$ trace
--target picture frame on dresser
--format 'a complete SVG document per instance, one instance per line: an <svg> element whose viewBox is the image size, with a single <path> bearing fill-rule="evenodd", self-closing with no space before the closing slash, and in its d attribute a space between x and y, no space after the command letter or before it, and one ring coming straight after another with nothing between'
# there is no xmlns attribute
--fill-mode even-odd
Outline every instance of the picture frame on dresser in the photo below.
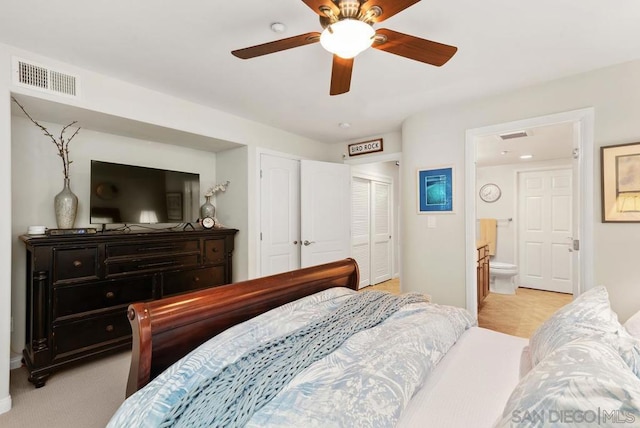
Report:
<svg viewBox="0 0 640 428"><path fill-rule="evenodd" d="M166 194L167 212L167 221L181 221L183 218L183 206L182 193L178 192L169 192Z"/></svg>
<svg viewBox="0 0 640 428"><path fill-rule="evenodd" d="M602 222L635 223L640 222L640 142L600 147L601 160L602 210Z"/></svg>

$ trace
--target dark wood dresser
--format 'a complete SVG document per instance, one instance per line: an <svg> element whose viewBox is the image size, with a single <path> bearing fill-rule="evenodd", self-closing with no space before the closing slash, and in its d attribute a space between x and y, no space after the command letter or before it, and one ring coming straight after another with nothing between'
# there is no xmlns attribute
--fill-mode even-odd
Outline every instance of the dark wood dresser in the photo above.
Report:
<svg viewBox="0 0 640 428"><path fill-rule="evenodd" d="M198 289L226 284L232 281L232 254L236 229L205 230L134 232L109 232L86 235L39 236L21 236L27 250L26 344L23 357L30 374L29 380L37 387L42 387L52 372L73 363L129 348L131 344L131 330L126 311L130 302L147 301Z"/></svg>

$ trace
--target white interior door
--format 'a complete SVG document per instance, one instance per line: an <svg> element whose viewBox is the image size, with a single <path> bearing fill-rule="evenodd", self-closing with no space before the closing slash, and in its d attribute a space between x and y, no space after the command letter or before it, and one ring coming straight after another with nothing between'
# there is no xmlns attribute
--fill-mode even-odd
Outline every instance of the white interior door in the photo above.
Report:
<svg viewBox="0 0 640 428"><path fill-rule="evenodd" d="M371 181L372 196L371 200L372 218L371 232L372 238L372 253L371 257L372 263L372 283L375 284L391 279L392 264L391 260L392 254L391 227L391 187L389 183L375 181Z"/></svg>
<svg viewBox="0 0 640 428"><path fill-rule="evenodd" d="M519 285L524 287L566 293L573 293L572 244L572 168L552 170L523 172L519 174L518 184L519 216Z"/></svg>
<svg viewBox="0 0 640 428"><path fill-rule="evenodd" d="M261 182L261 264L260 269L263 276L294 270L300 268L300 164L298 160L262 154L261 159Z"/></svg>
<svg viewBox="0 0 640 428"><path fill-rule="evenodd" d="M351 188L350 165L303 160L300 165L301 235L302 242L301 253L301 267L306 267L346 258L350 256L350 223L351 213L350 200Z"/></svg>
<svg viewBox="0 0 640 428"><path fill-rule="evenodd" d="M572 167L572 235L571 239L572 265L572 293L576 296L580 295L581 273L582 257L580 249L582 222L582 197L580 189L582 188L581 177L581 162L580 143L582 130L579 122L573 122L572 148L573 152Z"/></svg>
<svg viewBox="0 0 640 428"><path fill-rule="evenodd" d="M371 265L370 261L371 253L371 220L370 216L371 210L371 189L370 182L371 181L353 176L351 185L352 189L351 201L352 211L351 238L351 254L358 264L360 275L360 287L371 285Z"/></svg>

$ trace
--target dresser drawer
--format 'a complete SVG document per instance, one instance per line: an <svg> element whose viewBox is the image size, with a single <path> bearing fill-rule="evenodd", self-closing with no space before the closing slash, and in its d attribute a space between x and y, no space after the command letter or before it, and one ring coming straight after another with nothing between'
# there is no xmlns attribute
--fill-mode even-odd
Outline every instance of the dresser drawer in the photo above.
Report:
<svg viewBox="0 0 640 428"><path fill-rule="evenodd" d="M54 324L53 329L54 352L57 358L68 352L81 352L89 350L92 348L109 345L116 341L130 340L131 332L131 327L126 312L126 307L124 309L100 316L87 318L74 322L62 323Z"/></svg>
<svg viewBox="0 0 640 428"><path fill-rule="evenodd" d="M200 256L198 252L197 254L178 255L174 256L152 257L133 258L124 260L108 260L105 262L106 266L106 273L107 277L127 274L135 272L155 271L180 268L184 267L197 266L200 262Z"/></svg>
<svg viewBox="0 0 640 428"><path fill-rule="evenodd" d="M163 285L162 290L163 297L169 295L225 284L225 266L216 266L214 267L204 268L178 272L168 272L163 275Z"/></svg>
<svg viewBox="0 0 640 428"><path fill-rule="evenodd" d="M200 243L199 240L188 240L182 241L169 242L165 241L161 242L151 242L120 244L107 244L106 249L106 257L120 257L122 256L133 257L141 255L146 255L189 252L199 251L200 247Z"/></svg>
<svg viewBox="0 0 640 428"><path fill-rule="evenodd" d="M73 280L78 280L97 279L99 274L98 267L99 254L97 246L93 247L73 248L56 248L53 252L53 278L54 282Z"/></svg>
<svg viewBox="0 0 640 428"><path fill-rule="evenodd" d="M134 302L153 299L153 277L148 277L127 279L56 287L53 292L54 304L54 320L65 316L122 305L127 305Z"/></svg>
<svg viewBox="0 0 640 428"><path fill-rule="evenodd" d="M226 255L225 252L225 239L210 239L204 241L204 253L205 263L210 263L219 262L224 260Z"/></svg>

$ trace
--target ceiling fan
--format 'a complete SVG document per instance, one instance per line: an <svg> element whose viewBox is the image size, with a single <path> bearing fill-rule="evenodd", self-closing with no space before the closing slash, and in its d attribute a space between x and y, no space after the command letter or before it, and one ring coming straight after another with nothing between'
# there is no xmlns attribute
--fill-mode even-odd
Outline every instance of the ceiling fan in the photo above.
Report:
<svg viewBox="0 0 640 428"><path fill-rule="evenodd" d="M457 47L447 45L386 29L374 29L372 25L383 21L411 6L421 0L301 0L319 15L322 33L312 32L246 48L232 51L233 55L244 60L318 42L327 50L333 54L333 60L330 95L338 95L348 92L350 87L354 56L370 47L436 66L442 66L457 52Z"/></svg>

